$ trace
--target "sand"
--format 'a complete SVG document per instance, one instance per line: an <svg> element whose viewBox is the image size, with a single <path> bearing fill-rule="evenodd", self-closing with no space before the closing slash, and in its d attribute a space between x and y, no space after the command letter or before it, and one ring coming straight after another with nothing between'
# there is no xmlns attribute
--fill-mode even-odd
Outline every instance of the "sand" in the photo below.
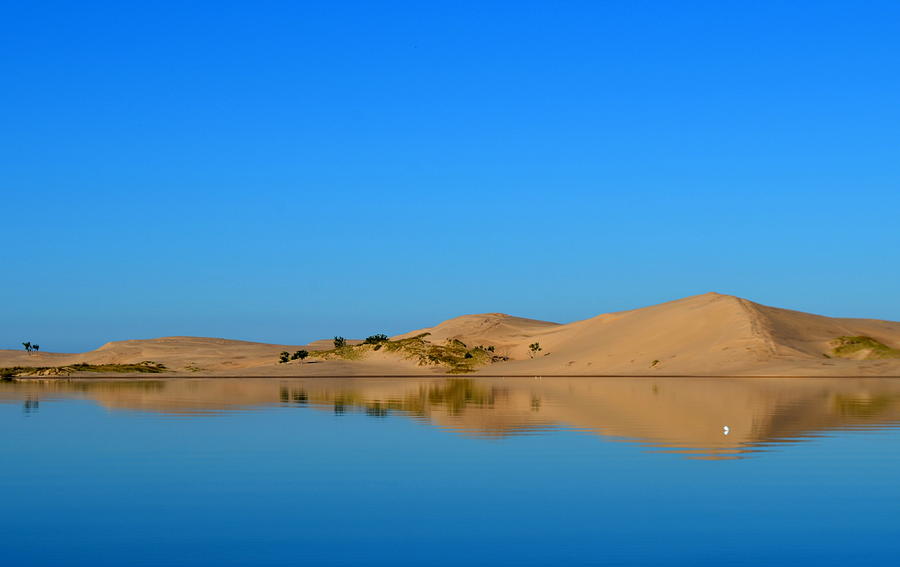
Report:
<svg viewBox="0 0 900 567"><path fill-rule="evenodd" d="M451 339L460 340L471 348L484 344L509 360L479 367L476 374L504 376L566 376L589 375L642 376L900 376L900 359L852 360L830 357L832 339L842 336L869 336L893 348L900 348L900 323L867 319L833 318L766 306L733 296L709 293L639 309L606 314L573 323L560 324L495 313L461 316L436 325L392 337L398 339L429 333L426 340L439 344ZM78 354L48 353L29 355L22 351L0 351L0 366L56 366L77 363L134 363L146 360L160 362L179 375L258 376L382 376L443 374L445 367L420 365L415 361L382 351L370 352L360 360L337 360L278 363L278 354L283 351L331 349L330 339L304 345L281 345L214 338L188 337L166 337L153 339L110 342L93 351ZM533 356L528 345L538 342L542 349Z"/></svg>

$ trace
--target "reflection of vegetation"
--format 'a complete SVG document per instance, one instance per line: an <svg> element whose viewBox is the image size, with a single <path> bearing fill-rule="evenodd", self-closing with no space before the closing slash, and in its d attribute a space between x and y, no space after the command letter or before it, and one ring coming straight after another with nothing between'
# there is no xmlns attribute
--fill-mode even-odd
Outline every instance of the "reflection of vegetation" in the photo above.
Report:
<svg viewBox="0 0 900 567"><path fill-rule="evenodd" d="M451 414L460 414L467 405L476 405L482 407L494 407L494 389L477 385L472 379L456 379L447 381L440 385L431 385L426 389L425 396L429 404L446 407ZM420 388L419 400L423 398Z"/></svg>
<svg viewBox="0 0 900 567"><path fill-rule="evenodd" d="M467 406L493 407L495 398L495 389L479 385L469 379L452 379L438 384L421 385L418 390L405 396L401 399L375 400L368 400L351 391L342 391L337 393L309 394L301 388L296 390L286 387L281 387L279 395L282 403L310 403L322 405L332 404L336 415L344 414L350 408L359 408L367 415L375 417L386 417L393 411L397 411L422 417L426 416L431 408L438 407L444 408L452 415L460 415ZM539 398L536 403L540 405Z"/></svg>
<svg viewBox="0 0 900 567"><path fill-rule="evenodd" d="M840 394L835 396L835 405L838 413L842 416L865 418L870 417L874 417L887 411L895 400L900 399L896 396L882 395L877 395L870 397L862 397Z"/></svg>
<svg viewBox="0 0 900 567"><path fill-rule="evenodd" d="M165 365L151 361L145 361L135 364L95 364L79 363L70 365L53 367L24 367L20 366L0 368L0 376L7 380L17 376L67 376L75 372L110 373L163 373L166 369Z"/></svg>
<svg viewBox="0 0 900 567"><path fill-rule="evenodd" d="M360 345L348 345L344 342L341 346L330 350L313 351L310 356L326 359L360 360L369 352L381 350L400 354L403 358L416 361L420 366L443 366L447 368L448 373L466 373L474 371L477 366L508 359L508 357L494 355L492 347L485 348L481 346L470 349L461 341L452 338L441 344L433 344L424 339L430 333L425 333L413 337L390 341L385 335L373 335Z"/></svg>
<svg viewBox="0 0 900 567"><path fill-rule="evenodd" d="M365 408L365 412L367 416L374 417L388 417L390 409L385 405L380 402L376 401Z"/></svg>
<svg viewBox="0 0 900 567"><path fill-rule="evenodd" d="M860 357L864 359L873 359L900 358L900 349L892 348L870 337L864 336L843 336L835 339L831 342L832 350L833 355L841 357Z"/></svg>
<svg viewBox="0 0 900 567"><path fill-rule="evenodd" d="M280 401L283 403L295 403L300 405L304 405L308 403L309 399L307 392L304 389L300 388L296 390L285 387L280 387Z"/></svg>

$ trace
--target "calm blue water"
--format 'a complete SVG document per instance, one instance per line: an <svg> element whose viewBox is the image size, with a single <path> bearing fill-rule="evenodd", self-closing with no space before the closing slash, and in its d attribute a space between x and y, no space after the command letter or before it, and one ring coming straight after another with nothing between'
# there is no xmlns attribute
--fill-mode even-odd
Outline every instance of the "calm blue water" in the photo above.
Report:
<svg viewBox="0 0 900 567"><path fill-rule="evenodd" d="M900 381L887 379L633 379L455 380L377 379L110 381L0 384L3 528L0 532L1 565L717 565L898 565L900 543Z"/></svg>

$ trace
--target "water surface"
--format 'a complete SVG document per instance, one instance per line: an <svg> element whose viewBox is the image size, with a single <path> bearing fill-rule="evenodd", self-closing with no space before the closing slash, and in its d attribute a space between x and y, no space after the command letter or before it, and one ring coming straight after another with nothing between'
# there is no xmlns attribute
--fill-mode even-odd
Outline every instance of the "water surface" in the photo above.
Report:
<svg viewBox="0 0 900 567"><path fill-rule="evenodd" d="M900 379L561 378L531 379L316 379L96 380L0 384L5 526L0 535L1 564L52 565L477 565L896 565L900 546Z"/></svg>

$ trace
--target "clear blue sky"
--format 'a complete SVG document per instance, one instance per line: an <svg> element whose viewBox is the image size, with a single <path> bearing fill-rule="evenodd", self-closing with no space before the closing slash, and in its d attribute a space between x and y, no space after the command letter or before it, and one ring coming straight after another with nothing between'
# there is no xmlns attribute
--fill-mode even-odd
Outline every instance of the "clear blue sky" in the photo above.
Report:
<svg viewBox="0 0 900 567"><path fill-rule="evenodd" d="M879 2L152 2L17 2L0 7L0 157L3 233L0 290L0 347L12 348L29 339L52 351L91 349L108 340L183 334L295 343L328 336L402 332L464 313L495 311L564 322L713 290L825 315L900 318L900 2Z"/></svg>

